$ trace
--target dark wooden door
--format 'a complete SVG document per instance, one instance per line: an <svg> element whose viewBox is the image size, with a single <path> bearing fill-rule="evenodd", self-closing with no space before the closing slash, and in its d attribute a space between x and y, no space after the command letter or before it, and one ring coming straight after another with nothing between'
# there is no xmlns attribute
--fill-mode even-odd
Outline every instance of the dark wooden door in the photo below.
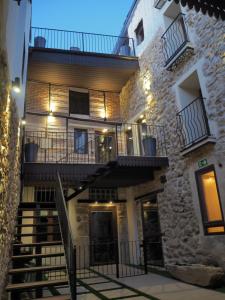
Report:
<svg viewBox="0 0 225 300"><path fill-rule="evenodd" d="M163 264L163 259L162 240L162 236L160 226L159 216L158 211L157 198L153 198L153 199L146 201L142 203L143 221L143 231L144 239L146 244L147 262L150 265L155 265L162 266Z"/></svg>
<svg viewBox="0 0 225 300"><path fill-rule="evenodd" d="M92 208L90 214L90 249L91 263L92 265L101 264L108 264L115 263L116 256L117 242L117 231L116 212L114 208L110 209L105 208Z"/></svg>

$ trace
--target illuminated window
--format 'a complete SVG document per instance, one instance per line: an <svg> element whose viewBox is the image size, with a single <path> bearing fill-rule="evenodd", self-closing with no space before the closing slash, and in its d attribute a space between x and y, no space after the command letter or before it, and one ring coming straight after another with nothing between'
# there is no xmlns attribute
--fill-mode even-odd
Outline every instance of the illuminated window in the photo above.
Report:
<svg viewBox="0 0 225 300"><path fill-rule="evenodd" d="M215 171L213 166L211 166L197 172L196 171L196 176L198 187L200 201L202 213L204 228L206 234L224 234L225 232L223 213L221 207L220 198L217 183Z"/></svg>

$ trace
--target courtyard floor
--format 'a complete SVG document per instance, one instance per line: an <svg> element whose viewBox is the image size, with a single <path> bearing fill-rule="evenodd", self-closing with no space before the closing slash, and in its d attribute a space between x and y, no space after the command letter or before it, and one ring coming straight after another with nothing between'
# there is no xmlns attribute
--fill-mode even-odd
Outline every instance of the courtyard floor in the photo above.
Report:
<svg viewBox="0 0 225 300"><path fill-rule="evenodd" d="M80 293L77 300L114 299L128 299L143 300L148 299L157 300L225 300L225 294L215 291L194 286L160 275L152 273L146 275L122 278L117 279L113 276L98 275L98 277L83 279L78 287L78 293Z"/></svg>

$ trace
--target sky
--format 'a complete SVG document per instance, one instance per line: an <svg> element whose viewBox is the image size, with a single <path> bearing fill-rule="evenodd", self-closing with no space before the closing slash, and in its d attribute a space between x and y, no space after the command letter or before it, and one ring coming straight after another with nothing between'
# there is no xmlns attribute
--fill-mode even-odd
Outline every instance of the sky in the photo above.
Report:
<svg viewBox="0 0 225 300"><path fill-rule="evenodd" d="M32 26L37 27L61 29L95 33L99 33L113 35L119 35L128 12L132 4L133 0L33 0Z"/></svg>

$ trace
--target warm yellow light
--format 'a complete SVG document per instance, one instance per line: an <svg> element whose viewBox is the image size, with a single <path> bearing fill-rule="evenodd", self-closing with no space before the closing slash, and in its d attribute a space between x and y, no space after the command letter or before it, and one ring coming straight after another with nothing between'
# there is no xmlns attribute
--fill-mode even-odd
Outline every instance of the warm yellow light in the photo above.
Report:
<svg viewBox="0 0 225 300"><path fill-rule="evenodd" d="M101 109L100 112L100 117L104 119L107 118L107 114L105 110L106 109Z"/></svg>
<svg viewBox="0 0 225 300"><path fill-rule="evenodd" d="M144 117L143 113L141 116L140 114L140 119L143 119Z"/></svg>
<svg viewBox="0 0 225 300"><path fill-rule="evenodd" d="M131 130L131 126L128 126L128 130Z"/></svg>
<svg viewBox="0 0 225 300"><path fill-rule="evenodd" d="M50 106L50 112L54 112L56 108L55 105L55 103L51 101Z"/></svg>
<svg viewBox="0 0 225 300"><path fill-rule="evenodd" d="M107 133L108 131L107 127L106 129L105 127L102 131L103 133Z"/></svg>
<svg viewBox="0 0 225 300"><path fill-rule="evenodd" d="M207 229L208 233L223 233L225 231L224 226L219 226L221 227L211 227Z"/></svg>
<svg viewBox="0 0 225 300"><path fill-rule="evenodd" d="M20 82L20 78L18 77L17 76L13 82L12 80L12 88L14 92L19 93L21 92Z"/></svg>
<svg viewBox="0 0 225 300"><path fill-rule="evenodd" d="M53 123L55 120L55 116L54 118L53 114L50 113L48 117L48 123Z"/></svg>
<svg viewBox="0 0 225 300"><path fill-rule="evenodd" d="M22 118L21 123L23 126L26 125L26 121L27 120L23 119Z"/></svg>
<svg viewBox="0 0 225 300"><path fill-rule="evenodd" d="M143 118L142 123L146 123L146 119L144 119Z"/></svg>
<svg viewBox="0 0 225 300"><path fill-rule="evenodd" d="M203 191L205 204L207 213L208 221L222 221L222 214L219 199L216 182L214 171L210 171L210 172L203 174L201 178L202 180Z"/></svg>

